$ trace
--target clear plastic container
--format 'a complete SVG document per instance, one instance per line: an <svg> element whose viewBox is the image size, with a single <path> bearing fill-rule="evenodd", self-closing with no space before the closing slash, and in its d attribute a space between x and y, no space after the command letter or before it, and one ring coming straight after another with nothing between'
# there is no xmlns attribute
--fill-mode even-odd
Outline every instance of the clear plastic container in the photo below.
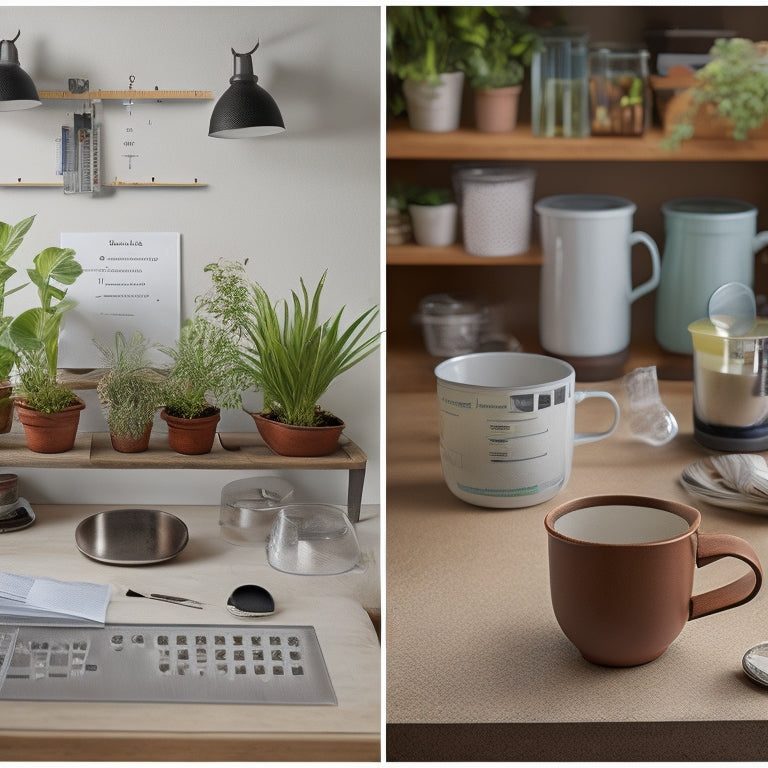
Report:
<svg viewBox="0 0 768 768"><path fill-rule="evenodd" d="M557 29L543 32L541 49L534 54L531 67L532 129L534 135L550 137L583 137L589 135L588 54L588 34L582 30L570 28Z"/></svg>
<svg viewBox="0 0 768 768"><path fill-rule="evenodd" d="M456 294L442 293L426 296L419 303L419 313L415 319L421 324L426 348L431 355L438 357L450 357L474 351L478 346L487 316L486 310L473 299Z"/></svg>
<svg viewBox="0 0 768 768"><path fill-rule="evenodd" d="M611 44L593 45L589 55L589 69L590 73L589 90L591 135L595 136L604 135L642 135L648 126L650 118L649 55L647 50Z"/></svg>
<svg viewBox="0 0 768 768"><path fill-rule="evenodd" d="M229 483L222 488L219 525L222 537L233 544L248 546L263 545L268 538L279 509L292 498L294 489L289 482L277 477L254 477Z"/></svg>
<svg viewBox="0 0 768 768"><path fill-rule="evenodd" d="M307 575L332 575L346 572L357 566L361 553L354 527L343 510L335 506L323 504L297 504L284 507L278 510L267 548L269 564L274 568L285 573Z"/></svg>

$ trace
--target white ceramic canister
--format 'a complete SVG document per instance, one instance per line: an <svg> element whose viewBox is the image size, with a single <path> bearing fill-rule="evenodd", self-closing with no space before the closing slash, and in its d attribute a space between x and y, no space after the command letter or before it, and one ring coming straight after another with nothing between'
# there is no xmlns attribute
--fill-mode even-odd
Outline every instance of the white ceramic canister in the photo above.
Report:
<svg viewBox="0 0 768 768"><path fill-rule="evenodd" d="M464 248L470 255L486 257L505 257L523 254L530 249L534 188L536 173L531 169L502 165L495 166L464 167L457 170L457 178L461 188L461 216Z"/></svg>

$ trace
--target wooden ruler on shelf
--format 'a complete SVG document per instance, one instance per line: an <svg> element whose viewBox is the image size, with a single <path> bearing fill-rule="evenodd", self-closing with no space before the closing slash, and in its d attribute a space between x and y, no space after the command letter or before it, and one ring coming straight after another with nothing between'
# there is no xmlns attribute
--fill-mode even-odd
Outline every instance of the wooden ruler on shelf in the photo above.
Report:
<svg viewBox="0 0 768 768"><path fill-rule="evenodd" d="M199 90L95 90L82 93L72 93L68 91L39 91L38 94L41 99L57 99L84 100L101 99L105 100L114 99L135 99L139 100L146 99L160 100L179 99L212 99L212 92Z"/></svg>

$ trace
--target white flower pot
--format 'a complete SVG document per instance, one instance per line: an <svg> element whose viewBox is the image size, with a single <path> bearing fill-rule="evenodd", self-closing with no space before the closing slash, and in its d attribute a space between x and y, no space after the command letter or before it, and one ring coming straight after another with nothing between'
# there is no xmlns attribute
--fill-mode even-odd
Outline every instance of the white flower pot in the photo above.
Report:
<svg viewBox="0 0 768 768"><path fill-rule="evenodd" d="M403 90L406 101L409 121L412 130L431 132L445 132L457 130L460 123L464 77L464 72L454 72L440 74L440 83L434 85L424 81L406 80L403 84Z"/></svg>
<svg viewBox="0 0 768 768"><path fill-rule="evenodd" d="M455 243L458 214L458 208L456 203L446 203L439 205L424 205L410 204L409 208L414 238L418 245L434 247L443 247Z"/></svg>

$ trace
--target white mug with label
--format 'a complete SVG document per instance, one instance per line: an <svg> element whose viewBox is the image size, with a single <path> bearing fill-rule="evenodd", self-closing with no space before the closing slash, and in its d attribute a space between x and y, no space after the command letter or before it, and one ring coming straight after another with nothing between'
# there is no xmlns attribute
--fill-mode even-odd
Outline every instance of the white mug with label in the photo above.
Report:
<svg viewBox="0 0 768 768"><path fill-rule="evenodd" d="M440 449L443 474L449 488L458 498L478 506L500 508L520 508L540 503L556 495L569 481L574 446L604 438L613 433L619 423L619 404L611 394L601 391L575 391L575 373L573 367L564 361L543 355L509 352L485 352L454 357L438 365L435 370L440 411ZM613 423L604 432L575 433L575 405L586 398L604 398L613 405Z"/></svg>

